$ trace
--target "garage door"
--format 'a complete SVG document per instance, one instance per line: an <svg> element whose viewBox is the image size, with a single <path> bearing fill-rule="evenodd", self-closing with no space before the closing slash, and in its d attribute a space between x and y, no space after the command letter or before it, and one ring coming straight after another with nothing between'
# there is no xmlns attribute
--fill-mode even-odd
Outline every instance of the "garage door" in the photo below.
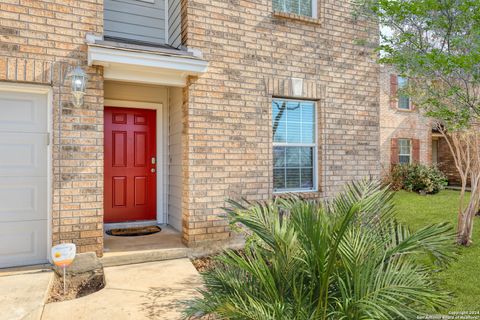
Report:
<svg viewBox="0 0 480 320"><path fill-rule="evenodd" d="M42 263L47 261L47 227L48 223L47 164L47 98L45 94L38 94L0 91L0 267L6 267Z"/></svg>

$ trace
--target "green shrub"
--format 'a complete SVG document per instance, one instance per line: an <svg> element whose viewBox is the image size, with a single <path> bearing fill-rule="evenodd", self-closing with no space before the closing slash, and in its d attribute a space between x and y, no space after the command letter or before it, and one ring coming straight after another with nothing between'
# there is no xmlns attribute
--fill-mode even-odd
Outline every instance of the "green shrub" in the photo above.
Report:
<svg viewBox="0 0 480 320"><path fill-rule="evenodd" d="M398 190L403 189L412 192L424 192L428 194L433 194L437 193L447 185L447 180L444 174L435 166L428 166L420 164L405 164L403 165L395 165L392 169L387 179L387 182L393 190Z"/></svg>
<svg viewBox="0 0 480 320"><path fill-rule="evenodd" d="M233 224L243 232L247 240L244 249L240 251L229 250L216 258L217 266L202 273L204 286L200 291L201 296L191 301L184 316L197 319L209 314L216 319L307 320L348 319L356 320L367 319L414 319L424 311L429 313L449 305L450 295L439 288L432 274L437 265L447 265L455 255L454 235L451 227L446 224L431 225L414 232L395 220L391 192L370 180L349 185L345 191L333 200L328 202L303 200L295 197L245 205L234 203L235 208L227 211Z"/></svg>

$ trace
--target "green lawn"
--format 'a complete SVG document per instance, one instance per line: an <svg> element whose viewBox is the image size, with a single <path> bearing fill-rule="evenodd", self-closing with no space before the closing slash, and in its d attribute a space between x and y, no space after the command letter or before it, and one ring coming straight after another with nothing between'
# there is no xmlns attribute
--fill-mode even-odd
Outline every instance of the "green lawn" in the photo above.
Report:
<svg viewBox="0 0 480 320"><path fill-rule="evenodd" d="M474 243L471 247L461 249L459 259L455 262L446 270L439 273L439 277L442 284L446 289L453 293L455 297L453 310L458 311L480 311L480 218L476 217L475 222L473 239ZM459 192L449 190L445 190L435 195L422 196L415 193L410 193L403 191L396 192L395 201L397 205L398 219L407 224L412 228L416 229L429 224L448 221L456 227L456 217Z"/></svg>

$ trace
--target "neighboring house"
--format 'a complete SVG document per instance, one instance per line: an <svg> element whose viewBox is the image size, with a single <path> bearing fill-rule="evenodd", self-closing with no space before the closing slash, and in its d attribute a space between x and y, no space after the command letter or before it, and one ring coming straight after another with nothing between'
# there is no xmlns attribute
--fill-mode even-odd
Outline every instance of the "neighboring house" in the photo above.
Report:
<svg viewBox="0 0 480 320"><path fill-rule="evenodd" d="M450 185L459 185L460 179L447 143L440 133L434 129L433 121L421 113L411 100L402 90L408 83L408 80L386 67L382 66L380 74L380 139L382 176L386 175L390 172L392 165L398 164L419 163L427 165L437 165L447 176Z"/></svg>
<svg viewBox="0 0 480 320"><path fill-rule="evenodd" d="M438 167L446 176L448 180L448 184L451 186L461 186L461 178L459 173L456 167L455 162L450 149L447 142L440 133L434 130L432 133L433 144L434 152L435 150L433 161Z"/></svg>
<svg viewBox="0 0 480 320"><path fill-rule="evenodd" d="M73 0L68 1L24 0L1 2L0 7L0 193L0 267L47 262L50 245L74 241L79 252L93 251L103 255L104 223L169 224L180 232L188 247L210 247L217 243L228 244L231 234L222 211L226 198L264 200L285 192L298 192L310 197L331 197L349 180L379 175L379 137L378 67L362 46L355 44L357 39L377 40L378 26L354 21L350 1L326 0L230 0ZM78 65L89 73L88 89L82 107L71 104L70 84L64 79L69 69Z"/></svg>

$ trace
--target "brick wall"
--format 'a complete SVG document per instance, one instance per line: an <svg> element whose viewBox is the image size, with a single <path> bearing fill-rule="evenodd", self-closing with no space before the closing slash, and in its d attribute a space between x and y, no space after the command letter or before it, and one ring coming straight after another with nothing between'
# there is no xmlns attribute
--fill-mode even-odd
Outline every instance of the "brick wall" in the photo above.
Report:
<svg viewBox="0 0 480 320"><path fill-rule="evenodd" d="M396 96L392 95L390 76L396 73L383 66L380 73L380 137L381 159L381 168L383 176L389 172L391 164L391 140L400 138L407 139L415 139L419 140L419 162L425 164L431 164L432 160L431 131L431 125L429 119L421 115L420 110L413 108L412 111L399 110L396 106Z"/></svg>
<svg viewBox="0 0 480 320"><path fill-rule="evenodd" d="M103 247L102 227L103 223L103 80L101 68L89 68L89 84L84 106L76 109L69 101L70 98L68 84L62 80L69 66L86 65L86 52L85 37L86 33L103 34L103 2L99 0L2 0L0 4L0 81L37 84L51 86L53 97L53 124L53 192L52 235L54 244L62 242L75 242L79 252L94 251L101 255ZM60 105L62 110L61 126L58 120Z"/></svg>
<svg viewBox="0 0 480 320"><path fill-rule="evenodd" d="M285 92L285 87L269 90L270 83L288 83L291 78L304 79L304 85L317 87L304 90L302 98L317 100L320 125L319 132L320 161L319 176L321 191L314 196L332 196L348 181L370 175L379 176L378 68L364 47L355 44L356 39L376 40L377 28L374 24L368 25L356 24L352 19L352 9L347 1L319 0L319 19L298 19L293 15L273 15L272 0L212 0L183 0L182 40L188 47L200 49L209 63L209 72L197 79L192 79L184 93L184 168L183 213L184 241L191 245L200 245L230 238L230 234L221 210L226 198L257 200L263 200L272 196L272 157L271 104L272 96Z"/></svg>
<svg viewBox="0 0 480 320"><path fill-rule="evenodd" d="M199 49L210 63L208 73L198 78L189 79L189 86L184 89L182 141L183 186L182 199L184 241L193 247L219 240L226 244L231 235L221 209L227 198L261 200L272 197L272 162L271 102L273 96L292 96L288 86L292 78L303 79L304 87L300 97L317 101L319 128L319 170L320 192L309 195L315 197L331 197L348 181L370 175L378 177L379 167L378 68L364 47L355 44L356 39L376 40L378 30L374 24L366 25L353 22L349 1L323 0L318 3L319 19L299 18L293 15L273 14L272 0L182 0L182 42L189 47ZM0 22L0 80L51 85L53 92L54 135L53 170L53 243L73 241L78 245L78 252L95 251L100 255L103 247L102 227L103 221L103 80L101 68L89 68L90 82L84 106L76 109L69 102L69 90L60 77L69 65L86 65L85 33L103 34L103 5L101 0L3 0L0 4L2 15ZM62 110L60 126L59 119L60 105Z"/></svg>

